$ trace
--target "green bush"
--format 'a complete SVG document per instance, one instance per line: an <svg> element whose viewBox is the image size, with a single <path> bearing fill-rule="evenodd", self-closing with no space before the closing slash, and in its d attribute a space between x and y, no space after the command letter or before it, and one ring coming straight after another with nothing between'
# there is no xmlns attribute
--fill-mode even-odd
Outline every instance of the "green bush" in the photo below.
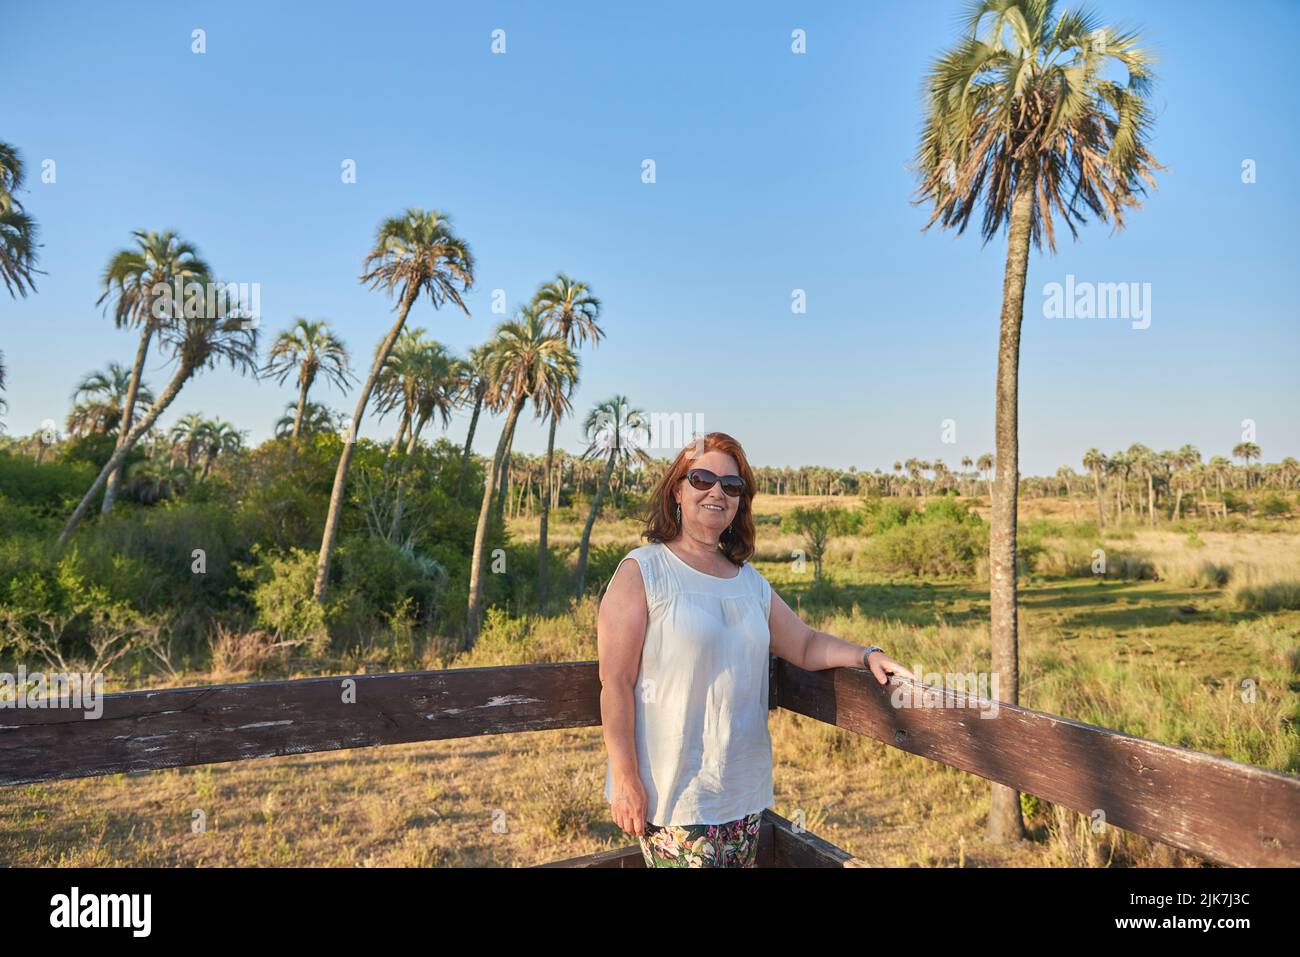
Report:
<svg viewBox="0 0 1300 957"><path fill-rule="evenodd" d="M977 558L988 551L988 527L982 523L931 520L896 526L871 537L865 546L855 554L854 561L870 570L897 572L915 575L953 576L974 573Z"/></svg>
<svg viewBox="0 0 1300 957"><path fill-rule="evenodd" d="M328 645L328 623L332 607L319 605L313 598L316 569L317 553L304 549L293 549L283 552L263 552L260 545L253 545L255 564L241 567L237 572L250 588L258 624L274 631L279 637L308 642L317 652Z"/></svg>
<svg viewBox="0 0 1300 957"><path fill-rule="evenodd" d="M1286 499L1276 493L1269 493L1262 498L1258 504L1258 510L1260 515L1272 517L1288 514L1290 510L1290 506Z"/></svg>

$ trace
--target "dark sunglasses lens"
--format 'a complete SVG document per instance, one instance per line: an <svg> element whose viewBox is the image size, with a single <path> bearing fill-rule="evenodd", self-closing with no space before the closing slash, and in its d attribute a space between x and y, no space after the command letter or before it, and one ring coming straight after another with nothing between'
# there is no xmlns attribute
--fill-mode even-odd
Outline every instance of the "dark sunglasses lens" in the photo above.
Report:
<svg viewBox="0 0 1300 957"><path fill-rule="evenodd" d="M742 478L729 476L721 480L723 492L732 497L736 497L740 495L744 488L744 482Z"/></svg>
<svg viewBox="0 0 1300 957"><path fill-rule="evenodd" d="M699 490L704 491L710 489L717 480L717 476L705 469L692 469L687 474L688 479L693 487Z"/></svg>

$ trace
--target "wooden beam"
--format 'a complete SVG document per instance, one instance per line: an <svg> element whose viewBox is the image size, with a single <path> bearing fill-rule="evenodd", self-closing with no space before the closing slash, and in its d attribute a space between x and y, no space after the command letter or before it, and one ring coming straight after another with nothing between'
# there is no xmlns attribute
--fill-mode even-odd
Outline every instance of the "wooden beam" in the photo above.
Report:
<svg viewBox="0 0 1300 957"><path fill-rule="evenodd" d="M102 697L102 717L87 719L79 709L0 709L0 786L275 756L502 733L599 725L599 678L594 661L317 678L111 694Z"/></svg>
<svg viewBox="0 0 1300 957"><path fill-rule="evenodd" d="M1300 777L1294 776L1028 709L967 695L965 705L955 690L929 689L931 702L922 697L923 686L896 675L883 687L867 670L846 668L809 672L781 660L778 686L780 707L877 739L904 750L1000 783L1180 849L1231 866L1300 866ZM897 691L899 707L891 699Z"/></svg>

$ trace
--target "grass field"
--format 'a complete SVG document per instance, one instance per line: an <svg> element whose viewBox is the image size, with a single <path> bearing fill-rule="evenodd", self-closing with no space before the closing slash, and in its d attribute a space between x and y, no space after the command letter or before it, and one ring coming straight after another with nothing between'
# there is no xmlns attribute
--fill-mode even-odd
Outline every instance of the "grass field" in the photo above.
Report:
<svg viewBox="0 0 1300 957"><path fill-rule="evenodd" d="M631 844L612 823L602 793L606 757L599 727L326 753L45 784L0 790L0 858L14 865L239 865L524 866ZM1300 610L1262 611L1240 597L1242 583L1299 581L1300 533L1284 525L1195 534L1134 526L1092 539L1071 533L1073 514L1043 515L1040 563L1063 574L1028 574L1022 592L1021 705L1289 773L1300 773ZM1012 850L988 846L981 839L990 788L985 780L784 711L771 718L777 810L870 863L889 866L1199 866L1203 861L1113 828L1095 837L1081 815L1024 796L1032 840ZM853 560L862 540L845 538L832 543L821 588L787 560L798 539L761 524L755 565L812 626L860 644L877 643L909 668L940 672L989 671L987 592L976 576L928 581L862 572ZM379 646L344 660L304 668L292 662L131 681L144 686L182 686L286 674L329 673L596 659L596 601L592 598L545 618L491 619L474 651L450 660L429 647L412 660ZM1135 578L1066 574L1097 545L1125 561ZM593 549L617 556L637 543L635 522L600 523ZM557 550L576 543L581 528L559 526L550 535ZM755 511L762 517L792 506L790 501L759 497ZM536 535L535 524L518 520L511 531L517 541ZM1239 691L1244 678L1257 682L1258 696L1248 705Z"/></svg>

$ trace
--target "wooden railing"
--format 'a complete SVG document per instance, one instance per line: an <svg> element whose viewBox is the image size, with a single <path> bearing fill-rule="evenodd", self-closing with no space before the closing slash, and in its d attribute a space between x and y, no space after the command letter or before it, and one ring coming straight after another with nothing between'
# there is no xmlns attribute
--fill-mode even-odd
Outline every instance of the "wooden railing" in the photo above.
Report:
<svg viewBox="0 0 1300 957"><path fill-rule="evenodd" d="M256 682L104 695L101 717L90 719L72 709L0 709L0 786L313 752L504 733L600 725L599 680L595 661ZM1190 853L1232 866L1300 866L1300 778L998 702L994 718L981 717L994 703L925 688L936 699L923 707L895 707L890 698L895 689L915 692L919 703L922 686L899 676L883 687L866 670L848 669L808 672L771 656L768 706L802 714L1037 796ZM764 823L780 829L785 819L769 812Z"/></svg>

